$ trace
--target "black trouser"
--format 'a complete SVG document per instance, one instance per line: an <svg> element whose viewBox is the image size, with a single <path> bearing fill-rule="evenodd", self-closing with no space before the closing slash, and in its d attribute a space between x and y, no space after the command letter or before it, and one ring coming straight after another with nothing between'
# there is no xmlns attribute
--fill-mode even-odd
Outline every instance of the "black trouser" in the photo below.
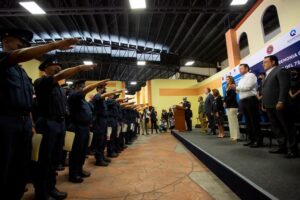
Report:
<svg viewBox="0 0 300 200"><path fill-rule="evenodd" d="M288 109L287 109L280 111L276 110L276 108L268 108L267 111L268 116L271 123L272 131L275 135L277 139L279 146L279 148L283 149L287 149L288 151L297 153L298 147L297 148L296 130L294 124L294 120Z"/></svg>
<svg viewBox="0 0 300 200"><path fill-rule="evenodd" d="M58 121L50 120L43 118L39 118L36 123L36 131L43 135L42 140L40 145L39 156L39 160L38 160L36 173L34 173L33 181L36 193L37 196L41 199L47 197L49 193L55 188L56 182L56 166L58 158L58 153L61 152L64 145L64 139L66 130L64 121Z"/></svg>
<svg viewBox="0 0 300 200"><path fill-rule="evenodd" d="M22 198L28 177L29 169L29 165L31 156L32 132L32 122L29 116L23 117L16 117L0 116L0 164L0 171L1 175L0 180L0 193L3 198L14 200L18 200Z"/></svg>
<svg viewBox="0 0 300 200"><path fill-rule="evenodd" d="M186 118L185 119L187 126L188 131L192 131L192 122L191 118L188 117Z"/></svg>
<svg viewBox="0 0 300 200"><path fill-rule="evenodd" d="M129 144L131 142L132 136L131 126L130 122L127 121L126 123L127 125L127 129L125 133L124 134L125 140L125 144Z"/></svg>
<svg viewBox="0 0 300 200"><path fill-rule="evenodd" d="M115 118L111 117L107 118L107 127L111 127L112 129L112 133L111 133L109 141L107 141L107 151L108 155L112 153L115 153L116 151L117 135L117 120Z"/></svg>
<svg viewBox="0 0 300 200"><path fill-rule="evenodd" d="M151 120L151 134L153 134L153 130L154 128L157 134L158 132L157 120Z"/></svg>
<svg viewBox="0 0 300 200"><path fill-rule="evenodd" d="M75 137L73 142L72 149L70 153L69 164L69 176L77 176L81 174L83 165L84 165L86 155L88 147L89 135L89 126L78 125L74 125L75 130Z"/></svg>
<svg viewBox="0 0 300 200"><path fill-rule="evenodd" d="M100 160L104 159L104 153L107 143L107 126L106 119L104 118L97 118L95 121L93 131L93 145L95 152L95 157L96 161L100 161Z"/></svg>
<svg viewBox="0 0 300 200"><path fill-rule="evenodd" d="M211 129L211 133L215 134L216 132L216 128L214 115L211 113L206 113L206 115L208 119L209 126L207 126Z"/></svg>
<svg viewBox="0 0 300 200"><path fill-rule="evenodd" d="M251 142L257 142L261 143L263 142L263 138L260 129L259 120L260 122L259 109L259 103L255 95L251 97L248 97L244 99L241 100L242 110L243 108L243 114L245 115L246 125L246 131L249 138Z"/></svg>

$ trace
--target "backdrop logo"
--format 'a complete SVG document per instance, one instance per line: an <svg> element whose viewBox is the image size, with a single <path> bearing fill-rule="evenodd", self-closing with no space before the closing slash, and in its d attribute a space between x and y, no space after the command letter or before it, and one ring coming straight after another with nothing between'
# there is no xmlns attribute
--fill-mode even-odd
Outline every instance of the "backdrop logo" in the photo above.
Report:
<svg viewBox="0 0 300 200"><path fill-rule="evenodd" d="M290 36L292 37L296 35L296 30L294 29L290 31Z"/></svg>
<svg viewBox="0 0 300 200"><path fill-rule="evenodd" d="M274 49L273 45L269 45L267 48L266 52L269 54L272 54Z"/></svg>

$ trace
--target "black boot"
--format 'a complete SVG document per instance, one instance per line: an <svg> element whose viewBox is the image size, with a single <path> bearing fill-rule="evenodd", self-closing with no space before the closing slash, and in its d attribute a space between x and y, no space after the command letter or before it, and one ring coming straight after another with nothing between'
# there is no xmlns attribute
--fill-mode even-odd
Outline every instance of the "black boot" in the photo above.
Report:
<svg viewBox="0 0 300 200"><path fill-rule="evenodd" d="M57 200L62 200L66 198L68 194L65 192L61 192L56 188L55 188L50 192L50 196L56 199Z"/></svg>
<svg viewBox="0 0 300 200"><path fill-rule="evenodd" d="M96 161L95 165L98 166L107 167L109 164L102 159L100 159Z"/></svg>
<svg viewBox="0 0 300 200"><path fill-rule="evenodd" d="M108 154L107 152L107 157L114 158L118 157L118 153L114 152L109 152Z"/></svg>
<svg viewBox="0 0 300 200"><path fill-rule="evenodd" d="M104 161L108 163L111 163L111 159L106 157L104 157Z"/></svg>

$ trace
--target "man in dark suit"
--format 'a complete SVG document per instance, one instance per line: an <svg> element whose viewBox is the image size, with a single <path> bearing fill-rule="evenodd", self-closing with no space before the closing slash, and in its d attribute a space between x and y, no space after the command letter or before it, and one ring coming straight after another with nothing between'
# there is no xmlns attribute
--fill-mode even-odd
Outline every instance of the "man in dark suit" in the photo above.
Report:
<svg viewBox="0 0 300 200"><path fill-rule="evenodd" d="M210 130L211 130L210 134L215 135L216 135L215 121L214 118L213 112L212 110L214 98L210 92L211 92L210 88L206 88L205 91L205 93L207 96L205 100L204 107L204 112L206 115L208 119L209 125Z"/></svg>
<svg viewBox="0 0 300 200"><path fill-rule="evenodd" d="M262 100L263 106L267 111L268 116L271 123L272 130L276 137L279 145L278 149L270 151L270 153L287 153L286 158L293 158L297 156L298 152L294 128L293 120L289 114L290 108L288 104L289 81L289 76L287 72L278 66L278 59L275 55L265 56L263 63L264 70L266 71L266 78L263 84L262 93Z"/></svg>
<svg viewBox="0 0 300 200"><path fill-rule="evenodd" d="M192 131L192 118L191 120L192 116L191 104L188 100L187 102L187 97L183 97L183 102L182 104L185 109L186 109L185 112L185 119L187 127L187 131Z"/></svg>

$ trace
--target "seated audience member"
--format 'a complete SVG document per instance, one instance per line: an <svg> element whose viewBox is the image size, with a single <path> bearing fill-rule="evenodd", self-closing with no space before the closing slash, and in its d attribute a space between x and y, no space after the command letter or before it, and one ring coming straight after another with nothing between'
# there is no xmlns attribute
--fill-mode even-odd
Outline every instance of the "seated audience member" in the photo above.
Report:
<svg viewBox="0 0 300 200"><path fill-rule="evenodd" d="M220 95L219 91L217 89L213 89L212 91L214 99L213 104L213 113L215 117L215 122L217 123L218 127L219 135L218 133L218 138L224 138L224 110L222 97Z"/></svg>
<svg viewBox="0 0 300 200"><path fill-rule="evenodd" d="M161 119L164 119L166 121L168 128L169 126L168 113L165 109L162 110Z"/></svg>

